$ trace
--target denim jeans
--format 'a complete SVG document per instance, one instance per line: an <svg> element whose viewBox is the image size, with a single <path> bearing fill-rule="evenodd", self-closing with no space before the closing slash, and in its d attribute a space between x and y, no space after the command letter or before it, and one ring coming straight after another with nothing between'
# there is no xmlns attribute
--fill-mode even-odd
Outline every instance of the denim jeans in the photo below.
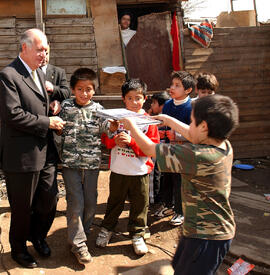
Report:
<svg viewBox="0 0 270 275"><path fill-rule="evenodd" d="M97 183L99 172L98 170L76 169L69 168L63 167L63 176L66 188L67 210L68 243L71 244L73 252L86 250L87 248L85 243L87 240L86 234L90 232L90 228L94 218L97 202Z"/></svg>

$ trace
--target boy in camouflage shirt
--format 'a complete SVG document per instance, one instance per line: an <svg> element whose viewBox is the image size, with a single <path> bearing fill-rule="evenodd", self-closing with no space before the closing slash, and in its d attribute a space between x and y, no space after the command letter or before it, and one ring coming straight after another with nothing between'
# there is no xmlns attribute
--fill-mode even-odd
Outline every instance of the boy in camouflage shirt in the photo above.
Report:
<svg viewBox="0 0 270 275"><path fill-rule="evenodd" d="M80 264L85 264L91 261L91 257L86 244L87 239L86 234L90 232L90 227L94 217L97 201L97 182L101 157L101 132L109 133L109 128L113 133L117 128L114 124L100 118L95 115L96 111L103 108L100 104L96 103L91 100L95 92L96 74L91 69L85 68L80 68L75 71L71 77L70 83L72 91L75 96L75 99L68 99L63 102L60 116L66 123L65 127L62 134L62 143L61 156L63 168L63 176L66 188L67 208L68 241L71 246L71 250L75 255Z"/></svg>
<svg viewBox="0 0 270 275"><path fill-rule="evenodd" d="M193 108L191 116L191 122L189 126L165 115L160 115L155 118L162 120L164 124L178 132L191 142L182 145L164 144L156 145L140 133L131 118L121 121L126 129L130 130L137 143L145 154L156 158L159 167L162 172L176 172L182 174L182 200L184 215L183 236L180 241L172 263L176 274L198 274L202 275L215 273L229 249L233 237L235 233L235 225L233 213L229 201L231 186L231 172L233 157L232 147L227 139L238 124L238 109L235 103L228 97L217 95L212 96L200 98L192 103Z"/></svg>

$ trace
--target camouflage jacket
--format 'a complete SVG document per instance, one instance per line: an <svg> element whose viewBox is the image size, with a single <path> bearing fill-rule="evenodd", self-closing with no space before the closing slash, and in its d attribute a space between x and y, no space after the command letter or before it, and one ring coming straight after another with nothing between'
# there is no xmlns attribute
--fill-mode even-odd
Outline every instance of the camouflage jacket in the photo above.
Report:
<svg viewBox="0 0 270 275"><path fill-rule="evenodd" d="M235 227L234 216L229 201L229 197L231 189L231 172L233 157L232 147L228 141L226 141L227 149L226 151L211 145L198 145L187 143L183 145L178 145L160 144L156 146L156 159L159 169L163 172L168 172L181 173L182 179L182 185L181 189L184 218L183 232L184 236L191 238L196 238L214 240L227 240L233 238L235 233Z"/></svg>
<svg viewBox="0 0 270 275"><path fill-rule="evenodd" d="M104 108L99 104L91 101L91 103L85 106L80 106L76 104L75 99L68 99L63 101L60 116L66 123L64 130L63 130L61 147L60 156L64 167L87 169L94 170L99 168L101 160L101 133L104 132L108 133L109 123L105 120L100 118L95 115L96 110Z"/></svg>

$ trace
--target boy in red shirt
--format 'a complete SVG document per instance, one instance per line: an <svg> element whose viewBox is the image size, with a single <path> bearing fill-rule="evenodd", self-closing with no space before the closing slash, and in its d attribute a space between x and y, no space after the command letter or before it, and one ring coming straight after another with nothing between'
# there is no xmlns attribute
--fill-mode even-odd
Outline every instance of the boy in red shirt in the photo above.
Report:
<svg viewBox="0 0 270 275"><path fill-rule="evenodd" d="M110 193L107 203L107 207L104 219L101 225L102 229L99 233L95 244L100 247L105 247L109 242L120 215L124 208L125 201L128 195L130 202L130 211L128 227L135 253L141 256L149 251L144 241L145 228L147 227L147 215L149 203L149 174L153 168L153 161L143 153L138 146L135 141L123 127L121 124L113 139L109 139L106 135L104 139L107 148L111 149L110 164L111 175L110 176ZM146 113L142 108L146 98L146 93L147 87L145 83L139 79L130 79L123 84L122 89L122 97L127 110L146 115ZM159 143L159 135L157 126L153 125L140 126L140 130L155 143Z"/></svg>

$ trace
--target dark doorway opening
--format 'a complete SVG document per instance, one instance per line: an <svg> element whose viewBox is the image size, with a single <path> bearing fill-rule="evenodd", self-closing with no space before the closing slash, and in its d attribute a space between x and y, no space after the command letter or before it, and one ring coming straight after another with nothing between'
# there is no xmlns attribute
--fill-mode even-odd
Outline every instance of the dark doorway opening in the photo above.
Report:
<svg viewBox="0 0 270 275"><path fill-rule="evenodd" d="M170 5L166 4L156 4L152 3L154 4L147 4L127 5L119 5L117 6L118 14L118 22L119 22L122 15L126 12L130 13L132 15L132 19L131 23L130 28L134 30L137 30L138 22L138 17L149 14L154 13L158 13L166 11L171 11L171 9Z"/></svg>

